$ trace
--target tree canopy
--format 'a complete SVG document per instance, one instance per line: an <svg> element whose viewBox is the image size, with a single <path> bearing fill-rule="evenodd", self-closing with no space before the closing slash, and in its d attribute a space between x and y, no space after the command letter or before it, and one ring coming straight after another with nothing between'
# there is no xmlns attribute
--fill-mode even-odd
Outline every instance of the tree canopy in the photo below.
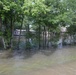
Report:
<svg viewBox="0 0 76 75"><path fill-rule="evenodd" d="M0 35L4 36L6 39L7 41L7 37L10 43L13 35L13 33L14 29L19 28L19 29L23 27L21 27L23 23L24 26L30 25L30 23L33 27L34 28L38 28L39 24L41 28L42 27L44 27L45 26L50 28L48 29L54 31L58 31L59 28L57 27L62 26L68 26L69 24L69 28L67 29L71 29L73 31L74 26L76 26L76 16L75 18L76 14L76 1L74 0L0 0ZM74 31L75 33L75 28Z"/></svg>

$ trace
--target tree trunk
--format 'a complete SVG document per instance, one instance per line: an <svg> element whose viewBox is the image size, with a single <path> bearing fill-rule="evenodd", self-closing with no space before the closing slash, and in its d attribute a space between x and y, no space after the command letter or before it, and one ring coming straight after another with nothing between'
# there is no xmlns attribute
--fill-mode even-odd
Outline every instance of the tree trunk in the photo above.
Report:
<svg viewBox="0 0 76 75"><path fill-rule="evenodd" d="M10 43L10 47L12 50L12 41L13 37L12 39L13 35L13 20L11 15L11 23L10 21L11 28L11 32Z"/></svg>
<svg viewBox="0 0 76 75"><path fill-rule="evenodd" d="M2 24L2 20L0 15L0 30L1 32Z"/></svg>
<svg viewBox="0 0 76 75"><path fill-rule="evenodd" d="M45 42L45 36L44 32L45 34L44 30L43 28L43 50L45 46L44 40Z"/></svg>
<svg viewBox="0 0 76 75"><path fill-rule="evenodd" d="M41 41L40 38L40 23L39 26L39 30L38 34L39 38L39 50L41 46L40 41Z"/></svg>
<svg viewBox="0 0 76 75"><path fill-rule="evenodd" d="M21 35L21 33L23 22L24 17L23 16L21 24L20 31L18 42L18 51L20 48L19 47Z"/></svg>
<svg viewBox="0 0 76 75"><path fill-rule="evenodd" d="M6 47L4 39L1 35L0 38L0 48L2 49L6 49Z"/></svg>
<svg viewBox="0 0 76 75"><path fill-rule="evenodd" d="M46 27L44 25L44 33L45 31L44 38L45 40L44 41L45 49L46 47Z"/></svg>

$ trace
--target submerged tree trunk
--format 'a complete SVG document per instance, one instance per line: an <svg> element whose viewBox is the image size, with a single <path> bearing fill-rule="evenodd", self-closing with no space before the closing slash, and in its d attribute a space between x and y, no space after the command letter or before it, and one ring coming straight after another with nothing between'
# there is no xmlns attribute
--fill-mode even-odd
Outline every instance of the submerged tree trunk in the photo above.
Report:
<svg viewBox="0 0 76 75"><path fill-rule="evenodd" d="M6 45L4 40L4 36L3 38L1 34L0 37L0 46L2 44L3 45L3 49L6 49ZM2 30L2 19L0 15L0 33Z"/></svg>
<svg viewBox="0 0 76 75"><path fill-rule="evenodd" d="M27 24L26 29L26 50L30 50L31 48L30 36L30 34L29 36L30 32L29 29L30 31L29 24Z"/></svg>
<svg viewBox="0 0 76 75"><path fill-rule="evenodd" d="M39 38L39 50L41 46L40 42L41 44L40 40L41 42L40 37L41 39L40 34L40 28L41 30L40 25L39 23L39 30L38 34Z"/></svg>
<svg viewBox="0 0 76 75"><path fill-rule="evenodd" d="M49 48L49 26L47 29L47 48Z"/></svg>
<svg viewBox="0 0 76 75"><path fill-rule="evenodd" d="M12 46L13 34L13 20L11 15L11 22L10 20L11 30L10 28L11 32L10 43L10 47L12 50Z"/></svg>
<svg viewBox="0 0 76 75"><path fill-rule="evenodd" d="M44 37L45 33L43 28L43 50L45 46L44 42L45 40L45 35Z"/></svg>
<svg viewBox="0 0 76 75"><path fill-rule="evenodd" d="M2 20L0 15L0 30L1 32L2 24Z"/></svg>
<svg viewBox="0 0 76 75"><path fill-rule="evenodd" d="M44 25L44 33L45 31L44 38L44 43L46 49L46 27Z"/></svg>
<svg viewBox="0 0 76 75"><path fill-rule="evenodd" d="M0 37L0 49L6 49L6 45L3 37L1 35Z"/></svg>
<svg viewBox="0 0 76 75"><path fill-rule="evenodd" d="M24 17L23 16L21 24L20 31L18 42L18 51L20 48L19 47L21 35L22 25L23 27L23 21Z"/></svg>

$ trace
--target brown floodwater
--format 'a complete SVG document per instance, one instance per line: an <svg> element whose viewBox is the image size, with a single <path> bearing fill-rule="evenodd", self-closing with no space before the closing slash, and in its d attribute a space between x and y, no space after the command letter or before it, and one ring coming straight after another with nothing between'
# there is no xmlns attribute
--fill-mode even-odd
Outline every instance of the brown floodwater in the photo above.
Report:
<svg viewBox="0 0 76 75"><path fill-rule="evenodd" d="M55 67L57 65L67 63L72 61L76 61L76 47L74 46L69 46L61 49L49 50L42 50L30 55L29 53L29 57L26 58L26 54L24 55L16 55L11 58L0 58L0 75L27 75L28 72L32 73L30 72L34 71L47 68L49 67L53 67L54 66ZM29 75L31 75L30 73Z"/></svg>

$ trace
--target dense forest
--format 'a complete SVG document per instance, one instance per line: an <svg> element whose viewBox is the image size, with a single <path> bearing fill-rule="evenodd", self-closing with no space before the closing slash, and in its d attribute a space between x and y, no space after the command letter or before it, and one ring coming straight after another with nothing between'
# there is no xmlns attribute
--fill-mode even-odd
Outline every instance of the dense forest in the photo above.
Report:
<svg viewBox="0 0 76 75"><path fill-rule="evenodd" d="M48 35L48 38L51 38L52 34L53 32L53 37L55 33L56 34L55 38L55 39L50 39L55 41L57 40L54 40L57 39L59 37L60 33L61 32L60 27L67 27L67 32L69 35L73 35L74 37L76 30L76 1L74 0L0 0L0 45L2 41L5 49L11 48L12 49L13 49L13 45L15 44L19 45L17 47L18 50L19 48L19 47L21 39L21 34L22 30L26 30L24 35L26 39L26 47L27 47L26 49L30 48L30 46L31 46L29 42L30 38L32 38L34 43L34 44L38 44L38 48L40 48L42 44L41 45L41 42L43 38L43 48L45 48L45 45L48 46L47 43L48 42L47 37L47 33L51 35ZM13 39L14 35L14 31L17 29L21 30L20 31L20 34L18 35L18 39L17 43L13 41L16 41ZM32 32L30 31L31 29L32 31ZM43 36L42 38L40 37ZM44 35L41 35L42 34Z"/></svg>

